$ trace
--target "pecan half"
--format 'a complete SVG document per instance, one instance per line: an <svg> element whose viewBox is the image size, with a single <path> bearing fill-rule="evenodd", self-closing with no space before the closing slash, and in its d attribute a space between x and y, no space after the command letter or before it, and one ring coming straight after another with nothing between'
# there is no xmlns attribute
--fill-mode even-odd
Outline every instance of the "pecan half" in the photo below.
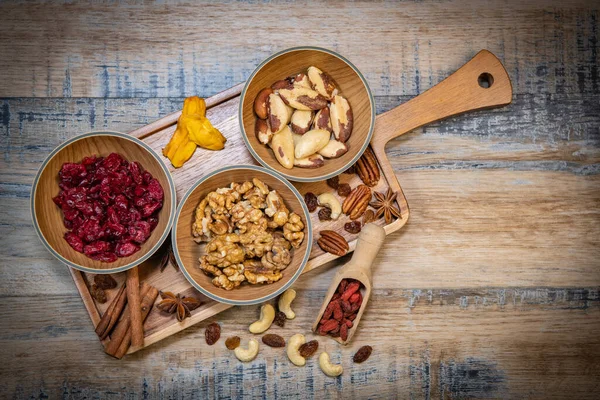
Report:
<svg viewBox="0 0 600 400"><path fill-rule="evenodd" d="M325 230L320 232L321 237L317 241L318 245L325 251L338 256L342 256L346 254L349 249L349 246L346 240L341 235L334 231L330 230Z"/></svg>
<svg viewBox="0 0 600 400"><path fill-rule="evenodd" d="M371 197L371 190L368 186L364 185L359 185L347 196L342 205L342 212L350 216L350 219L355 220L362 216L369 204Z"/></svg>
<svg viewBox="0 0 600 400"><path fill-rule="evenodd" d="M356 163L356 171L359 176L364 183L368 186L372 187L376 185L380 179L380 172L377 161L373 152L369 146L361 157Z"/></svg>

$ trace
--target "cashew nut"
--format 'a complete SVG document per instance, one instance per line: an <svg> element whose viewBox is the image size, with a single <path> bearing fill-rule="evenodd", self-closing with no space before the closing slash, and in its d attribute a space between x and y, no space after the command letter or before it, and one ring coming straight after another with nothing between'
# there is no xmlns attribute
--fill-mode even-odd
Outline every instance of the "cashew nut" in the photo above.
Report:
<svg viewBox="0 0 600 400"><path fill-rule="evenodd" d="M240 346L236 347L234 351L235 356L242 362L247 362L251 361L256 357L258 353L259 347L258 341L254 339L250 339L248 343L248 348L244 348Z"/></svg>
<svg viewBox="0 0 600 400"><path fill-rule="evenodd" d="M319 195L317 201L318 199L318 204L322 206L326 206L331 209L331 219L337 220L343 210L339 201L333 194L329 193L324 193Z"/></svg>
<svg viewBox="0 0 600 400"><path fill-rule="evenodd" d="M288 289L283 293L279 299L278 303L278 307L281 312L285 313L287 319L294 319L296 315L294 311L291 308L291 302L295 299L296 295L296 291L293 289Z"/></svg>
<svg viewBox="0 0 600 400"><path fill-rule="evenodd" d="M273 306L269 304L266 304L261 307L260 319L256 321L249 326L249 332L257 334L262 333L266 331L271 325L275 317L275 310Z"/></svg>
<svg viewBox="0 0 600 400"><path fill-rule="evenodd" d="M331 364L329 354L326 352L322 352L319 358L319 363L320 367L325 374L331 377L337 377L343 373L343 367L338 364Z"/></svg>
<svg viewBox="0 0 600 400"><path fill-rule="evenodd" d="M287 355L290 361L297 366L304 366L306 362L306 359L300 355L299 351L299 347L305 343L305 339L304 335L300 334L295 334L289 339L287 349L286 348Z"/></svg>

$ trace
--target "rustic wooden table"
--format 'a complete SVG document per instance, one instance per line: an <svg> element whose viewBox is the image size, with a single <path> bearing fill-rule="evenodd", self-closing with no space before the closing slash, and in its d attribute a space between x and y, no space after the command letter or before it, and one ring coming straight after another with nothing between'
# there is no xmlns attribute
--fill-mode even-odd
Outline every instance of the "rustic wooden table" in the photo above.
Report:
<svg viewBox="0 0 600 400"><path fill-rule="evenodd" d="M592 1L437 2L365 3L300 3L154 4L61 4L22 1L0 3L0 130L2 137L0 167L0 394L10 398L185 398L270 397L437 398L596 398L600 383L600 59L599 4ZM29 198L33 176L48 153L65 139L90 130L132 130L180 108L184 96L208 96L243 81L264 57L296 44L328 47L345 55L363 71L375 95L378 113L389 109L432 87L483 48L493 51L505 64L514 84L514 102L506 108L460 116L407 134L389 144L388 154L411 207L411 219L400 232L390 236L375 265L374 294L351 348L343 349L323 338L320 343L347 369L339 380L324 376L313 359L304 369L291 365L280 350L265 348L253 363L240 364L221 342L211 348L204 343L205 321L118 362L104 354L67 268L52 258L37 239L30 219ZM287 325L286 333L306 332L338 264L308 274L298 281L297 318ZM247 338L247 324L256 317L256 307L230 309L207 322L219 321L225 337L234 334ZM351 365L350 357L363 343L374 346L373 357L364 365Z"/></svg>

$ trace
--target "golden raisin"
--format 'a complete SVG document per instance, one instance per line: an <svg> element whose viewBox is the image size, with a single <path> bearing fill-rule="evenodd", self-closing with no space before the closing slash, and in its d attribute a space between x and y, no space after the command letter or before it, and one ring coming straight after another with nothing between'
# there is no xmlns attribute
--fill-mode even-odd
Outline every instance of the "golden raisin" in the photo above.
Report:
<svg viewBox="0 0 600 400"><path fill-rule="evenodd" d="M241 340L239 336L228 337L225 343L227 349L232 350L233 350L239 346Z"/></svg>

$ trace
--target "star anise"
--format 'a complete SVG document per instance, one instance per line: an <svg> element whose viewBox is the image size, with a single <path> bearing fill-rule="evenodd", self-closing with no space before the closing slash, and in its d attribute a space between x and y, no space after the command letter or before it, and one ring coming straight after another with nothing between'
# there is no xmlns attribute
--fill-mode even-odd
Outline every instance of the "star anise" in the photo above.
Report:
<svg viewBox="0 0 600 400"><path fill-rule="evenodd" d="M375 200L370 203L371 207L375 208L375 219L381 218L383 215L387 224L390 224L393 220L393 218L401 218L401 214L394 204L396 200L397 193L392 191L391 188L388 188L385 194L378 192L374 192Z"/></svg>
<svg viewBox="0 0 600 400"><path fill-rule="evenodd" d="M171 314L176 313L177 319L181 322L186 318L191 316L191 311L203 304L195 298L182 296L179 294L175 295L171 292L160 292L160 293L162 300L157 306L160 310Z"/></svg>

